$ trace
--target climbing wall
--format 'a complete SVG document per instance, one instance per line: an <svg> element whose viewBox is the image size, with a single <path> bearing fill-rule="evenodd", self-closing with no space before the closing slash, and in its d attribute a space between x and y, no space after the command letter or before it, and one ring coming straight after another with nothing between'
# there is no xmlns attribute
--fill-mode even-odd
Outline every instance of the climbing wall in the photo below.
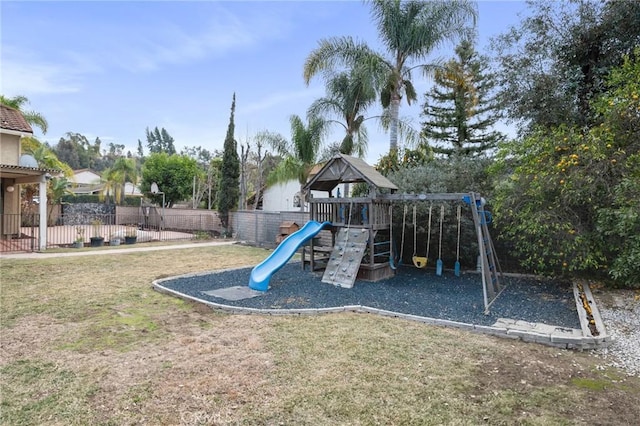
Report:
<svg viewBox="0 0 640 426"><path fill-rule="evenodd" d="M335 244L323 276L322 282L329 283L338 286L348 288L352 288L354 284L365 250L367 244L369 233L367 229L357 229L341 228L338 233L335 240Z"/></svg>

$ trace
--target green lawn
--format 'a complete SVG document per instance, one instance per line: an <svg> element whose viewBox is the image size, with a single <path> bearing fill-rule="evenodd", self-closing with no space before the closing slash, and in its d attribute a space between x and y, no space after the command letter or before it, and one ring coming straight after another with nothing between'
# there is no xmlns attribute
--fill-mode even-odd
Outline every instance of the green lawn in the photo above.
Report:
<svg viewBox="0 0 640 426"><path fill-rule="evenodd" d="M155 278L259 263L268 252L238 245L97 256L28 260L3 259L0 263L1 292L0 425L240 424L332 425L407 424L634 424L640 416L640 381L612 368L600 368L601 360L586 354L364 314L337 314L307 317L284 317L227 315L153 291L150 284Z"/></svg>

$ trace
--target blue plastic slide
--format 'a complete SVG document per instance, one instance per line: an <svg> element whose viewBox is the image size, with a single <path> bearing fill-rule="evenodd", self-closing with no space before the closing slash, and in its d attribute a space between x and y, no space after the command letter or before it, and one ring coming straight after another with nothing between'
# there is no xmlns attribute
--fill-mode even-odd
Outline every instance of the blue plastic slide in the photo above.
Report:
<svg viewBox="0 0 640 426"><path fill-rule="evenodd" d="M300 229L286 238L280 243L269 257L253 268L250 276L249 287L254 290L263 291L267 291L271 276L286 264L300 247L309 240L315 236L326 226L330 225L330 222L320 223L316 221L309 221Z"/></svg>

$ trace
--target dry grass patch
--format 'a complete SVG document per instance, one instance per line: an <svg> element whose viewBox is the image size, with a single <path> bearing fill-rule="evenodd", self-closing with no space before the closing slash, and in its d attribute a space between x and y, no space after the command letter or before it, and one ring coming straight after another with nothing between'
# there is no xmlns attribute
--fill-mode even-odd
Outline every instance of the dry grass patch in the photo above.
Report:
<svg viewBox="0 0 640 426"><path fill-rule="evenodd" d="M600 370L589 355L365 314L346 314L303 317L235 316L212 312L209 308L154 292L149 285L155 278L259 263L268 252L239 245L98 256L36 260L4 260L0 263L1 293L0 385L2 389L0 423L10 425L52 425L305 424L319 425L350 424L632 424L640 415L637 397L640 392L640 380L623 376L616 370Z"/></svg>
<svg viewBox="0 0 640 426"><path fill-rule="evenodd" d="M527 344L456 330L431 327L415 323L360 314L345 314L302 318L283 318L275 322L265 339L276 357L276 368L271 380L272 392L278 396L254 412L255 422L294 424L481 424L631 424L640 413L637 401L640 383L637 378L624 377L615 370L600 370L588 354L565 351L534 344Z"/></svg>

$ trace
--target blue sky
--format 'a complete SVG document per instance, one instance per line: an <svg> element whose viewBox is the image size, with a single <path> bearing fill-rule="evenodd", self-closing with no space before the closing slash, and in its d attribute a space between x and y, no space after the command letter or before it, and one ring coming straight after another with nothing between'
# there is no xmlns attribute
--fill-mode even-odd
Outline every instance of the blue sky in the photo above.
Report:
<svg viewBox="0 0 640 426"><path fill-rule="evenodd" d="M175 139L178 150L185 146L201 146L209 150L222 149L229 119L232 94L236 93L236 139L242 143L260 130L272 130L290 137L289 116L294 113L304 117L309 104L324 94L322 81L316 78L307 88L301 76L304 60L322 38L351 35L375 47L379 45L368 7L360 1L105 1L1 1L0 92L6 96L25 95L31 100L28 108L40 112L47 118L50 128L46 135L35 134L53 145L67 132L82 133L92 142L98 135L106 148L110 142L126 145L134 153L138 138L145 143L145 128L164 127ZM518 14L526 10L526 3L518 1L479 1L478 50L484 54L489 39L520 21ZM388 150L388 136L369 120L369 150L366 160L373 163ZM430 84L419 76L415 82L421 101L409 107L403 102L401 116L412 117L417 127L423 95ZM434 54L434 59L452 57L454 46L449 46ZM341 139L342 135L337 127L327 142ZM373 108L367 115L376 115L380 112Z"/></svg>

